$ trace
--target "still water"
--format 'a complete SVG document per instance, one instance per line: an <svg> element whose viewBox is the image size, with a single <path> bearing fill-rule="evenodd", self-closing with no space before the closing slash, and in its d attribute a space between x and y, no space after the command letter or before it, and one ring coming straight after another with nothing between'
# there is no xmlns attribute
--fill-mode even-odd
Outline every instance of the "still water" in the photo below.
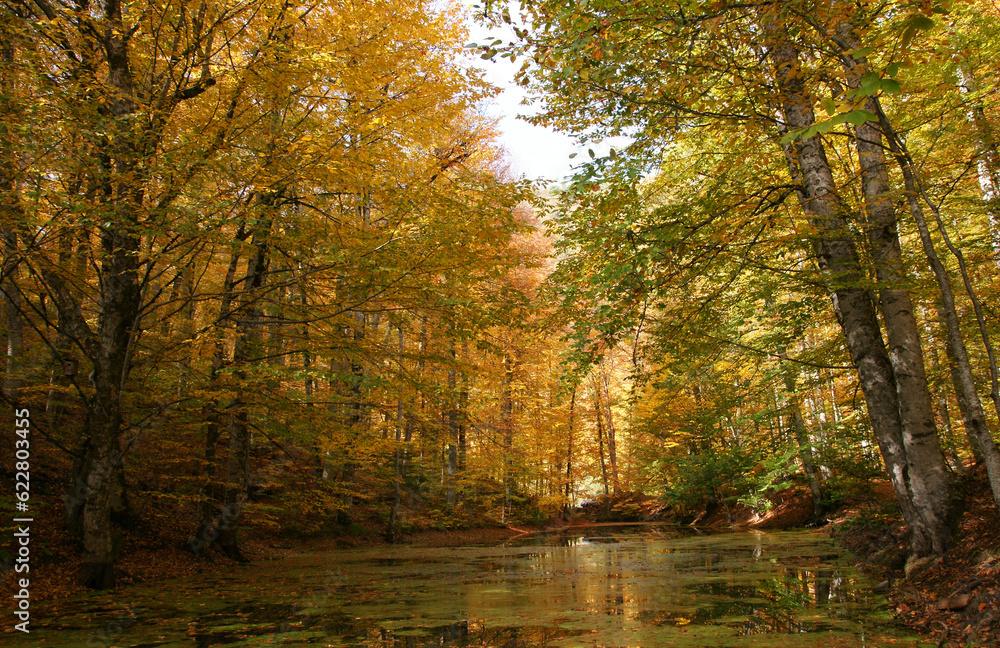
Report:
<svg viewBox="0 0 1000 648"><path fill-rule="evenodd" d="M75 599L60 606L59 616L27 637L2 637L7 645L104 647L213 646L338 646L396 648L491 646L499 648L542 647L833 647L926 646L892 629L884 598L871 592L871 583L856 573L831 541L820 534L796 532L695 535L669 527L576 529L502 546L473 546L429 549L402 546L330 551L213 574Z"/></svg>

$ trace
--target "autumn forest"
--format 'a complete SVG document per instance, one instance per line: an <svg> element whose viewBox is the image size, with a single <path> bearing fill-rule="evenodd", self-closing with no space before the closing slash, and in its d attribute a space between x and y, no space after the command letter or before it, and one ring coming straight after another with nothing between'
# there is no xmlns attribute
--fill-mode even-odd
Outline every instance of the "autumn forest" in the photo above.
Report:
<svg viewBox="0 0 1000 648"><path fill-rule="evenodd" d="M394 544L423 529L539 524L583 514L610 520L733 520L738 510L766 517L780 492L799 491L808 505L803 524L823 525L832 513L863 501L905 524L909 562L942 554L957 545L971 477L986 485L994 520L1000 500L998 337L1000 333L1000 103L1000 9L991 0L793 0L776 2L569 0L488 1L474 8L450 0L184 1L1 0L0 10L0 211L2 266L4 529L17 514L16 473L30 468L30 511L73 537L78 584L109 589L136 533L161 534L195 561L210 553L246 562L245 543L264 537L304 538L374 532ZM530 181L513 172L501 133L482 108L500 91L485 80L481 64L507 58L532 100L526 120L576 137L583 150L568 178ZM470 43L469 19L492 28L496 39ZM30 419L31 436L16 434L20 419Z"/></svg>

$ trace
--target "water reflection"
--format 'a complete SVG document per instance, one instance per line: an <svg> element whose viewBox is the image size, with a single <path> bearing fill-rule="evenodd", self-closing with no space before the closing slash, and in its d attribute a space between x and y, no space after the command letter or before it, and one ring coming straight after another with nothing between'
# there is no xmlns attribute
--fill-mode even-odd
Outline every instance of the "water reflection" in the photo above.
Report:
<svg viewBox="0 0 1000 648"><path fill-rule="evenodd" d="M128 595L152 622L135 624L119 646L335 646L399 648L490 646L499 648L587 646L645 648L664 646L917 646L874 622L870 613L879 602L825 537L802 533L751 533L692 536L666 527L625 530L594 529L534 538L516 546L425 549L403 547L348 550L294 558L266 571L247 571L223 580L207 576L177 581L164 590L135 591ZM65 621L60 633L34 632L32 646L85 646L79 618Z"/></svg>

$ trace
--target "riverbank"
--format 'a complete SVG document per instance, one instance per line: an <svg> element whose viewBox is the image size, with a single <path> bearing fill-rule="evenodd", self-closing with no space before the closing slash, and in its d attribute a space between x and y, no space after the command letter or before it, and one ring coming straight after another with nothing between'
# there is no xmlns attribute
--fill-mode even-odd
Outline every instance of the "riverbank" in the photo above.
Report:
<svg viewBox="0 0 1000 648"><path fill-rule="evenodd" d="M975 646L1000 646L1000 520L982 470L970 472L960 482L967 495L967 507L960 521L955 546L941 557L906 564L906 530L897 517L859 514L852 519L830 524L830 530L842 545L854 554L858 566L879 583L889 597L891 611L900 624L931 639L940 648L971 648Z"/></svg>
<svg viewBox="0 0 1000 648"><path fill-rule="evenodd" d="M857 566L880 584L890 601L890 609L900 624L924 636L941 648L1000 645L1000 525L983 475L974 472L962 481L970 502L962 518L956 546L943 557L919 564L906 575L906 530L893 512L891 494L883 484L872 485L877 497L850 504L830 514L832 521L815 532L829 534L854 555ZM211 549L197 558L184 548L183 519L179 517L171 523L172 533L152 533L153 521L139 519L122 535L125 550L117 572L119 585L141 584L204 573L218 573L239 568L236 562ZM58 608L59 600L85 591L74 581L80 560L73 540L54 515L36 518L35 537L42 539L39 562L33 565L32 598L39 614ZM249 534L242 546L244 555L253 562L267 562L296 554L345 547L367 547L387 544L375 517L367 521L359 515L357 523L339 533L316 537L287 537ZM718 508L709 515L699 516L698 528L800 529L808 520L812 505L808 489L799 486L771 495L771 508L763 513L743 507ZM571 521L554 521L547 525L486 526L467 528L414 530L404 538L405 543L422 548L497 543L541 530L591 523L582 515Z"/></svg>
<svg viewBox="0 0 1000 648"><path fill-rule="evenodd" d="M240 563L212 549L194 557L184 546L186 537L179 519L172 533L151 534L141 519L123 534L122 541L128 549L115 567L117 586L127 586L207 573L215 573L238 568ZM40 546L42 554L32 569L33 574L31 595L35 605L45 606L87 591L75 581L82 560L73 539L55 518L41 517L36 519L35 536L44 539ZM283 538L278 536L264 537L248 537L241 545L242 554L252 563L272 561L298 554L340 548L388 545L379 529L363 522L354 525L343 533L323 537ZM514 525L439 530L435 529L415 531L405 536L405 544L421 547L438 547L483 544L497 544L514 537L537 531L537 528Z"/></svg>
<svg viewBox="0 0 1000 648"><path fill-rule="evenodd" d="M978 646L1000 646L1000 517L994 504L984 470L970 468L959 484L966 494L966 509L958 523L955 546L941 557L907 563L907 530L895 506L894 492L886 481L871 484L872 497L846 503L838 509L828 513L829 521L817 531L828 533L853 555L856 566L876 582L889 599L891 612L900 625L929 639L939 648L970 648ZM771 495L772 507L767 513L757 513L745 507L715 512L706 521L709 525L767 529L800 527L808 521L812 505L809 490L801 486Z"/></svg>
<svg viewBox="0 0 1000 648"><path fill-rule="evenodd" d="M827 513L828 519L815 531L828 534L853 555L855 565L877 583L890 602L890 611L900 625L927 638L939 648L971 648L977 646L1000 646L1000 517L994 504L984 470L970 468L959 484L966 494L966 508L959 522L955 546L943 556L913 563L907 568L907 532L896 506L894 492L887 480L869 483L867 496L848 499ZM768 495L770 509L763 511L740 505L719 505L695 514L684 522L694 522L697 527L714 529L753 528L765 530L802 528L811 524L812 502L809 489L802 484Z"/></svg>

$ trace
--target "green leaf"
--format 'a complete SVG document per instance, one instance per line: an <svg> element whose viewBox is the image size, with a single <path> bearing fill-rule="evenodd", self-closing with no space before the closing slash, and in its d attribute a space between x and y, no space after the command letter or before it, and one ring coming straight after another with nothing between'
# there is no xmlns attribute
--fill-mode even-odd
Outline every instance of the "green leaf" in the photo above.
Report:
<svg viewBox="0 0 1000 648"><path fill-rule="evenodd" d="M890 77L894 77L897 75L899 68L899 63L892 63L886 67L886 74Z"/></svg>
<svg viewBox="0 0 1000 648"><path fill-rule="evenodd" d="M893 79L883 79L880 84L882 90L887 93L893 94L897 94L902 91L899 83Z"/></svg>
<svg viewBox="0 0 1000 648"><path fill-rule="evenodd" d="M595 151L594 153L593 149L588 149L588 153L591 159L595 159L596 158Z"/></svg>
<svg viewBox="0 0 1000 648"><path fill-rule="evenodd" d="M845 115L847 121L853 125L860 126L869 121L877 121L878 119L876 115L866 110L855 110Z"/></svg>
<svg viewBox="0 0 1000 648"><path fill-rule="evenodd" d="M926 16L921 15L917 15L912 19L912 23L915 27L917 29L927 30L933 28L936 24L934 20Z"/></svg>
<svg viewBox="0 0 1000 648"><path fill-rule="evenodd" d="M821 106L825 109L828 115L834 115L836 112L836 104L832 98L826 98L821 101Z"/></svg>
<svg viewBox="0 0 1000 648"><path fill-rule="evenodd" d="M861 89L863 94L869 96L873 94L878 89L880 82L880 77L878 73L873 72L864 76L861 81Z"/></svg>

